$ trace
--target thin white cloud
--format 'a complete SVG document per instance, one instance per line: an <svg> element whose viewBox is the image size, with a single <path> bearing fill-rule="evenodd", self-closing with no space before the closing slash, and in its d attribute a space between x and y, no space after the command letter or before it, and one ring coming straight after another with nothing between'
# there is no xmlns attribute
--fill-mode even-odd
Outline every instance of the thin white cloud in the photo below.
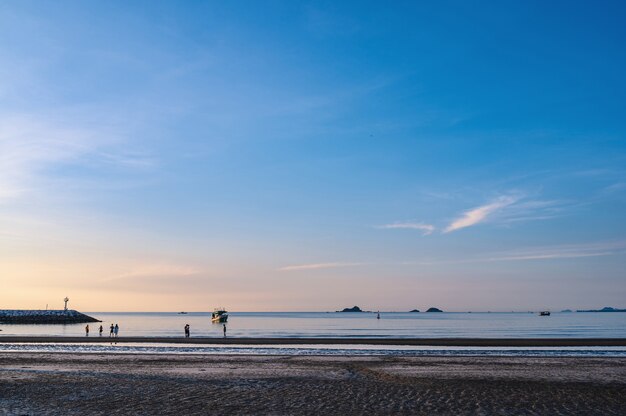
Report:
<svg viewBox="0 0 626 416"><path fill-rule="evenodd" d="M606 193L620 192L624 190L626 190L626 182L618 182L604 188L602 191Z"/></svg>
<svg viewBox="0 0 626 416"><path fill-rule="evenodd" d="M451 264L458 264L481 263L516 261L549 260L582 258L589 257L596 257L626 254L626 240L618 240L616 241L606 241L590 243L534 247L516 250L497 252L484 255L480 257L466 258L458 258L451 260L421 260L381 263L352 263L342 262L309 264L289 266L277 269L283 271L310 270L370 265L401 266L433 266Z"/></svg>
<svg viewBox="0 0 626 416"><path fill-rule="evenodd" d="M570 258L594 257L601 256L606 256L615 254L617 253L610 251L605 252L592 252L586 253L582 252L576 253L540 253L534 254L520 255L497 257L485 259L482 261L508 261L531 260L557 259Z"/></svg>
<svg viewBox="0 0 626 416"><path fill-rule="evenodd" d="M430 235L435 231L435 227L433 225L416 222L398 222L400 223L395 223L383 225L376 228L387 229L407 229L418 230L422 232L422 235Z"/></svg>
<svg viewBox="0 0 626 416"><path fill-rule="evenodd" d="M545 260L567 259L619 255L626 254L626 241L608 241L595 243L549 246L537 247L510 251L493 253L487 256L475 258L464 258L452 260L416 261L400 263L403 265L433 265L456 264L497 262L518 261Z"/></svg>
<svg viewBox="0 0 626 416"><path fill-rule="evenodd" d="M495 256L485 259L485 261L505 261L528 260L571 258L605 256L624 253L626 249L626 241L609 241L607 242L602 242L583 244L576 244L553 246L547 246L501 253Z"/></svg>
<svg viewBox="0 0 626 416"><path fill-rule="evenodd" d="M497 222L503 224L528 221L542 220L546 220L562 216L576 208L577 204L571 201L557 200L528 200L530 201L517 202L494 214L490 221Z"/></svg>
<svg viewBox="0 0 626 416"><path fill-rule="evenodd" d="M156 162L140 154L129 153L127 141L123 134L105 125L94 126L87 122L82 125L66 123L60 120L74 120L81 117L67 115L55 117L43 115L0 115L0 203L47 189L56 176L49 173L51 169L76 164L92 166L97 163L135 169L152 167ZM63 180L67 182L69 178L64 176ZM79 177L70 180L80 180Z"/></svg>
<svg viewBox="0 0 626 416"><path fill-rule="evenodd" d="M0 200L18 197L34 187L34 179L46 168L52 165L66 161L85 153L95 144L89 134L75 130L64 128L56 128L41 121L21 116L3 117L0 121Z"/></svg>
<svg viewBox="0 0 626 416"><path fill-rule="evenodd" d="M492 214L515 203L519 198L511 196L502 196L488 204L474 208L466 212L460 217L455 220L446 227L443 232L447 233L478 224L486 220Z"/></svg>
<svg viewBox="0 0 626 416"><path fill-rule="evenodd" d="M166 264L146 264L144 265L139 265L131 267L128 271L120 274L108 277L102 280L108 281L113 280L133 278L156 277L178 277L195 275L201 272L195 268L186 265Z"/></svg>
<svg viewBox="0 0 626 416"><path fill-rule="evenodd" d="M353 267L357 266L364 265L364 263L336 262L331 262L327 263L317 263L311 264L295 265L282 267L277 270L282 271L293 271L310 270L327 269L349 267Z"/></svg>

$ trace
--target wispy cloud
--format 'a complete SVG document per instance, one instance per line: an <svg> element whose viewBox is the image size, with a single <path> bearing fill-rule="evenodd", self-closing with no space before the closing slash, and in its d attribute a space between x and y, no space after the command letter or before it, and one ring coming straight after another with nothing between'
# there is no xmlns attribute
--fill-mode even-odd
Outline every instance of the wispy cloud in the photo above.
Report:
<svg viewBox="0 0 626 416"><path fill-rule="evenodd" d="M508 206L493 216L493 220L502 223L512 223L516 222L551 219L560 216L564 215L564 211L571 210L576 207L576 204L570 201L554 200L529 200L527 201L520 201Z"/></svg>
<svg viewBox="0 0 626 416"><path fill-rule="evenodd" d="M397 223L388 224L380 226L376 228L385 229L407 229L418 230L422 232L422 235L430 235L435 231L435 227L433 225L417 222L399 222Z"/></svg>
<svg viewBox="0 0 626 416"><path fill-rule="evenodd" d="M200 273L200 271L193 267L185 265L169 264L143 264L141 265L133 266L126 272L105 278L104 281L135 278L156 277L179 277L196 275Z"/></svg>
<svg viewBox="0 0 626 416"><path fill-rule="evenodd" d="M85 165L91 168L98 163L106 168L112 165L124 168L146 168L154 165L155 161L140 154L127 152L128 144L123 135L113 129L99 125L95 127L87 122L83 125L70 125L59 120L78 118L67 115L60 117L21 114L0 116L0 202L22 197L35 191L46 189L52 178L51 171L69 165Z"/></svg>
<svg viewBox="0 0 626 416"><path fill-rule="evenodd" d="M94 140L90 140L89 134L68 128L55 128L41 121L22 116L13 116L0 119L0 199L16 198L32 188L34 178L50 165L70 160L88 152L95 145Z"/></svg>
<svg viewBox="0 0 626 416"><path fill-rule="evenodd" d="M582 244L560 245L536 247L492 253L481 257L467 258L463 258L451 260L411 261L400 263L403 265L422 265L427 266L434 265L457 264L520 261L543 260L571 259L575 258L596 257L626 254L626 241L606 241L601 242Z"/></svg>
<svg viewBox="0 0 626 416"><path fill-rule="evenodd" d="M442 232L447 233L478 224L486 220L492 214L515 203L520 197L508 196L502 196L488 204L474 208L463 213L463 215L452 222Z"/></svg>
<svg viewBox="0 0 626 416"><path fill-rule="evenodd" d="M602 190L602 192L607 193L613 193L620 192L626 190L626 182L618 182L610 185L606 187Z"/></svg>
<svg viewBox="0 0 626 416"><path fill-rule="evenodd" d="M483 261L505 261L528 260L554 259L567 258L575 258L604 256L624 253L626 250L626 241L609 241L607 242L600 242L584 244L576 244L552 246L546 246L499 253L496 255L483 259Z"/></svg>
<svg viewBox="0 0 626 416"><path fill-rule="evenodd" d="M348 262L330 262L328 263L316 263L310 264L294 265L282 267L277 270L282 271L295 271L308 270L327 269L348 267L352 267L364 265L366 263Z"/></svg>
<svg viewBox="0 0 626 416"><path fill-rule="evenodd" d="M616 241L604 241L592 243L532 247L514 250L488 253L482 256L450 259L417 260L394 262L336 262L305 264L280 267L278 271L299 271L329 269L362 266L433 266L457 264L471 264L518 261L547 261L551 260L596 257L626 254L626 239Z"/></svg>

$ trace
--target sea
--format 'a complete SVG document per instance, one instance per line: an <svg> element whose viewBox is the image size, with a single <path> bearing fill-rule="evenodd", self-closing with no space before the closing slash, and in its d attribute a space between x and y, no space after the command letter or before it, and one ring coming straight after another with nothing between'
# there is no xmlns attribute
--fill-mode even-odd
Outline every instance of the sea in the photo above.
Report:
<svg viewBox="0 0 626 416"><path fill-rule="evenodd" d="M230 312L227 327L227 336L238 338L290 338L294 337L343 338L626 338L626 313L583 313L571 312L554 313L546 317L533 313L415 313L381 312L378 320L375 313L325 312ZM46 344L0 343L0 351L121 352L239 354L347 354L456 355L501 355L626 356L626 347L459 347L383 346L313 345L309 346L279 345L272 346L179 344ZM172 312L84 312L102 321L106 338L110 324L118 324L121 336L160 337L182 337L185 324L190 324L192 338L223 337L223 325L211 323L210 312L191 312L184 314ZM85 324L51 325L5 325L0 325L0 336L84 336ZM97 336L98 323L92 323L90 337Z"/></svg>

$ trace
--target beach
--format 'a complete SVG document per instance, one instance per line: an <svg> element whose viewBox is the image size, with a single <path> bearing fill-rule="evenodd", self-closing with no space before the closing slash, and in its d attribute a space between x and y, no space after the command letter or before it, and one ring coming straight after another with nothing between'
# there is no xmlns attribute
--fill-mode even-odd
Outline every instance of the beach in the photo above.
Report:
<svg viewBox="0 0 626 416"><path fill-rule="evenodd" d="M20 353L0 353L0 414L20 415L33 414L127 414L140 415L163 414L271 414L304 415L323 414L334 415L357 414L444 414L553 415L626 414L626 358L516 357L402 357L393 355L356 357L346 356L183 355L47 353Z"/></svg>

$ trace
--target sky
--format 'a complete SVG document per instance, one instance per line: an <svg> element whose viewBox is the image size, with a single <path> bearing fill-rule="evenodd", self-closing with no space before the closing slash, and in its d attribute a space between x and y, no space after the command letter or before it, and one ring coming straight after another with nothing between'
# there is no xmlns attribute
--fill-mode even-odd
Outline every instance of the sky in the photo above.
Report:
<svg viewBox="0 0 626 416"><path fill-rule="evenodd" d="M323 1L47 2L25 1L0 2L0 308L61 308L67 295L70 307L85 311L207 311L221 305L232 311L328 311L357 305L364 309L398 311L436 307L450 311L517 311L572 308L626 307L626 25L626 5L619 1L430 2Z"/></svg>

